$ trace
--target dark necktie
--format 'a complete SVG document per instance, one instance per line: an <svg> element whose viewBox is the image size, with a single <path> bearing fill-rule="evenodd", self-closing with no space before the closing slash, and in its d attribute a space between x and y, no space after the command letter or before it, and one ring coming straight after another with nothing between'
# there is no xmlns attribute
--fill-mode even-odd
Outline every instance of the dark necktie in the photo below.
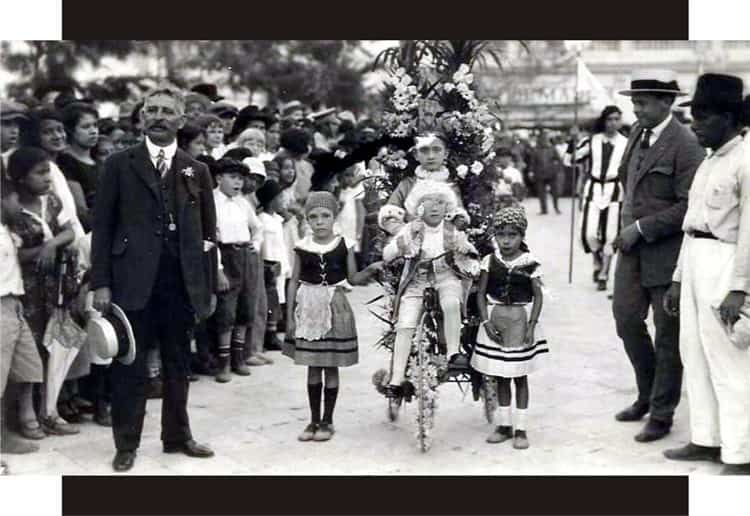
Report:
<svg viewBox="0 0 750 516"><path fill-rule="evenodd" d="M637 168L640 169L644 158L647 151L650 147L650 139L652 134L653 134L651 129L646 129L643 133L642 139L640 145L640 150L638 158Z"/></svg>
<svg viewBox="0 0 750 516"><path fill-rule="evenodd" d="M161 149L157 157L156 166L157 170L160 175L159 179L162 179L164 175L167 171L167 165L165 153L163 149Z"/></svg>
<svg viewBox="0 0 750 516"><path fill-rule="evenodd" d="M643 137L641 143L641 147L640 145L641 150L646 150L650 148L650 140L653 133L651 129L646 129L644 132Z"/></svg>

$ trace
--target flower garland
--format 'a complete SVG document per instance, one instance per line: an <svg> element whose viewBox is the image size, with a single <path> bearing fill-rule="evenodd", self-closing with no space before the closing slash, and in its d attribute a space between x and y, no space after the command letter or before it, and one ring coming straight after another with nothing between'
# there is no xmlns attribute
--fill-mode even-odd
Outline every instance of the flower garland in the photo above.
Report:
<svg viewBox="0 0 750 516"><path fill-rule="evenodd" d="M470 218L470 225L465 230L469 240L481 255L492 251L491 219L473 199L473 191L480 176L495 158L493 132L491 126L492 115L486 105L476 95L473 75L468 65L462 64L453 74L431 83L417 67L411 76L404 68L397 69L386 81L386 105L381 124L385 133L395 138L414 137L424 130L438 130L445 136L448 149L447 167L453 183L457 185ZM425 399L423 428L426 447L430 446L440 378L447 369L447 357L426 352L420 367L417 361L417 345L414 341L405 376L416 386L421 366L425 379L420 395ZM367 172L368 187L375 190L381 200L386 200L404 178L413 173L417 163L412 156L399 149L387 147L376 157L381 169ZM392 351L396 332L392 321L393 309L393 297L397 291L404 262L400 260L385 266L380 282L384 289L386 301L381 306L382 313L373 315L388 323L385 332L376 345ZM425 327L425 343L438 341L435 328ZM375 239L375 247L382 250L388 236L382 230ZM458 244L455 240L448 242L454 247Z"/></svg>

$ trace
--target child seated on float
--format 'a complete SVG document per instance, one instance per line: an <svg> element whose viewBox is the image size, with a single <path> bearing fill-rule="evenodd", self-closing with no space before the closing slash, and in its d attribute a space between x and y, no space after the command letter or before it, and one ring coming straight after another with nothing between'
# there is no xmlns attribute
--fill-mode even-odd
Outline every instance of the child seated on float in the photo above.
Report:
<svg viewBox="0 0 750 516"><path fill-rule="evenodd" d="M389 385L385 389L386 397L399 398L404 394L404 377L415 331L422 314L424 289L431 285L437 290L444 319L444 330L450 367L457 368L467 365L466 357L459 353L464 286L461 279L470 279L478 273L477 252L463 231L458 230L450 220L458 208L458 201L453 190L448 184L434 181L421 181L412 189L404 203L406 210L415 219L403 226L383 251L384 262L391 262L399 257L407 258L394 302L393 317L396 321L396 332Z"/></svg>

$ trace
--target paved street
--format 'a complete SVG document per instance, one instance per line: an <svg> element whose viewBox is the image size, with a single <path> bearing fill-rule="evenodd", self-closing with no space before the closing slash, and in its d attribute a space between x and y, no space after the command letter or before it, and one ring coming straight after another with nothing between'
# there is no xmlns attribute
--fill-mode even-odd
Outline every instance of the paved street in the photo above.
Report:
<svg viewBox="0 0 750 516"><path fill-rule="evenodd" d="M581 474L716 474L721 466L707 463L687 464L668 462L660 453L666 448L682 445L688 440L688 416L686 396L680 406L672 434L657 443L639 444L632 439L643 423L617 423L612 415L635 399L634 377L615 330L608 299L591 283L589 257L576 248L574 284L567 283L570 200L564 200L564 215L537 216L538 204L533 199L526 204L530 215L529 246L542 262L549 294L545 299L542 319L551 349L544 368L530 378L530 402L528 432L531 448L523 451L514 450L510 442L493 445L484 442L492 427L484 419L481 404L473 401L470 393L464 398L455 385L442 385L432 448L427 454L418 452L414 435L416 406L408 406L397 423L387 422L384 399L373 390L371 373L387 364L388 354L372 347L381 334L380 323L368 314L362 303L380 293L376 287L358 288L349 298L356 313L360 339L360 365L341 370L341 388L335 417L336 435L327 443L300 443L295 438L309 420L304 370L276 352L271 354L276 364L253 369L253 375L221 385L206 377L191 385L190 410L192 429L197 440L211 444L217 456L207 461L162 453L159 438L160 400L149 400L142 445L132 474L296 475L345 474L548 475ZM80 436L52 437L40 442L41 453L6 457L15 474L110 474L114 450L110 430L90 423L83 425Z"/></svg>

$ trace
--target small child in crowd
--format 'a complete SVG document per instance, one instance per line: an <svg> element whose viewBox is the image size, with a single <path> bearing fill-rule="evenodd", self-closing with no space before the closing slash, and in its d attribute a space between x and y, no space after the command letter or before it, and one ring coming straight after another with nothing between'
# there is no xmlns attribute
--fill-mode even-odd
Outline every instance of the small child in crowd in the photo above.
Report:
<svg viewBox="0 0 750 516"><path fill-rule="evenodd" d="M0 414L0 451L4 454L22 454L38 451L39 447L30 441L23 440L7 430L4 416L6 404L10 401L6 395L6 389L9 380L29 386L43 381L43 366L31 331L24 315L24 310L21 299L24 294L24 287L17 249L20 244L18 237L11 233L10 226L21 217L21 209L17 194L10 183L2 180L0 211L0 296L2 304L2 319L0 319L0 344L1 348L0 365L0 396L2 400ZM25 407L27 418L36 419L30 404ZM0 467L2 474L7 474L7 464L3 461Z"/></svg>
<svg viewBox="0 0 750 516"><path fill-rule="evenodd" d="M283 228L283 217L279 214L283 209L282 205L281 188L277 182L268 180L256 193L262 212L259 216L263 229L263 241L261 254L264 264L264 273L268 313L265 335L265 348L269 350L281 350L281 345L276 334L280 313L281 291L285 282L285 278L289 271L288 259Z"/></svg>
<svg viewBox="0 0 750 516"><path fill-rule="evenodd" d="M381 263L377 261L358 273L351 242L333 232L334 221L338 211L338 201L330 192L310 192L305 203L305 213L312 233L298 243L295 252L297 256L288 289L287 330L283 351L298 365L308 366L307 388L312 420L298 437L300 441L328 441L334 433L333 415L339 389L339 367L355 365L358 361L358 344L354 315L345 295L347 280L352 285L365 284L371 276L379 270ZM321 419L321 392L324 400L324 412ZM323 388L323 372L325 372L325 388Z"/></svg>
<svg viewBox="0 0 750 516"><path fill-rule="evenodd" d="M24 313L36 343L44 364L50 356L43 344L43 337L54 306L58 271L60 263L60 252L74 241L74 234L71 220L63 212L61 202L52 190L50 159L46 152L36 147L21 147L10 156L8 164L8 174L18 195L21 212L10 228L22 240L18 250L25 292L23 299ZM65 421L59 414L57 408L57 396L48 396L45 392L39 420L33 410L31 384L25 383L20 393L21 419L22 432L26 435L39 437L42 432L55 435L69 435L79 433L79 428ZM50 381L54 375L67 374L66 369L54 370L48 367L45 371L45 383Z"/></svg>
<svg viewBox="0 0 750 516"><path fill-rule="evenodd" d="M255 306L251 304L257 280L257 256L254 252L253 235L262 232L262 227L252 207L242 195L245 177L250 175L249 168L241 162L228 158L221 158L216 165L216 178L218 185L214 192L217 223L217 238L221 260L218 273L219 292L215 317L219 346L219 373L215 376L216 381L223 383L231 381L230 370L239 376L248 376L250 372L245 363L245 336L248 325L252 324ZM233 333L237 338L232 339Z"/></svg>
<svg viewBox="0 0 750 516"><path fill-rule="evenodd" d="M536 369L539 355L549 351L538 325L543 302L540 264L529 251L523 240L528 224L523 207L502 208L495 219L495 253L483 257L477 297L480 314L482 320L471 362L473 368L484 375L496 377L499 403L498 412L500 424L486 440L490 443L500 443L512 438L514 449L524 449L529 447L526 431L526 418L529 394L527 375ZM513 424L511 417L511 378L516 388L516 409Z"/></svg>
<svg viewBox="0 0 750 516"><path fill-rule="evenodd" d="M224 128L222 120L217 116L213 114L204 114L196 119L195 124L203 130L205 137L205 141L206 153L216 160L221 159L226 151L226 146L224 143Z"/></svg>
<svg viewBox="0 0 750 516"><path fill-rule="evenodd" d="M365 189L364 183L358 175L358 165L353 165L344 170L340 175L341 189L339 195L341 210L336 221L338 228L343 236L354 243L354 250L358 265L362 264L361 247L366 215L364 204Z"/></svg>
<svg viewBox="0 0 750 516"><path fill-rule="evenodd" d="M253 234L253 243L255 259L255 268L256 287L252 292L251 304L254 308L253 324L248 328L245 336L246 364L252 366L269 365L273 363L273 359L263 353L268 306L265 286L264 267L261 253L263 238L262 222L258 232ZM266 166L259 158L251 157L244 157L241 162L249 168L250 174L245 179L243 194L255 214L258 203L255 193L266 181ZM230 153L240 150L236 149Z"/></svg>

